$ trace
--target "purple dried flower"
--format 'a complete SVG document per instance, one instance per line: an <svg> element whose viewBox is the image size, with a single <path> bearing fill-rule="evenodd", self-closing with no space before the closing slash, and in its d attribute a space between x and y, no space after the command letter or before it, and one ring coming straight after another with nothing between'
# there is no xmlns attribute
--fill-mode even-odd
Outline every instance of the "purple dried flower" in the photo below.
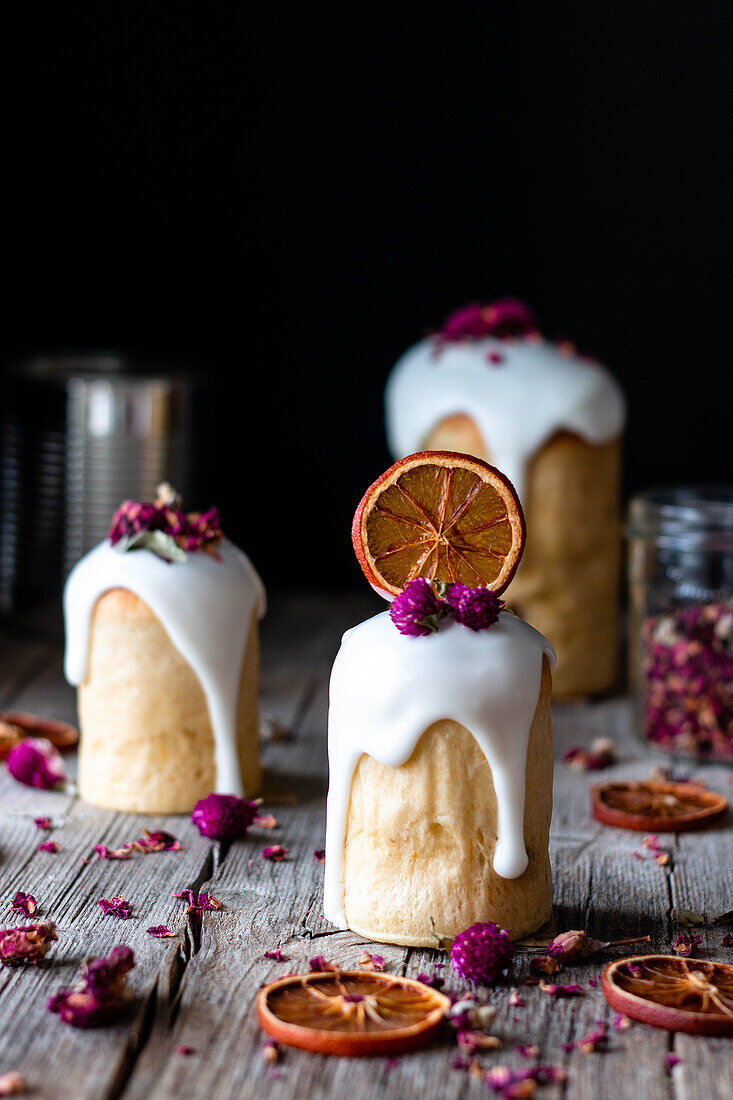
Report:
<svg viewBox="0 0 733 1100"><path fill-rule="evenodd" d="M191 815L191 820L202 836L216 840L231 840L243 838L257 817L258 803L234 796L213 793L197 802Z"/></svg>
<svg viewBox="0 0 733 1100"><path fill-rule="evenodd" d="M11 775L19 782L31 787L48 790L52 789L66 781L62 759L60 754L51 741L45 738L28 737L10 750L7 759L7 768Z"/></svg>
<svg viewBox="0 0 733 1100"><path fill-rule="evenodd" d="M424 578L417 578L407 584L403 590L390 605L389 613L393 623L402 634L415 637L426 636L437 631L440 619L447 613L447 603L439 598L429 581Z"/></svg>
<svg viewBox="0 0 733 1100"><path fill-rule="evenodd" d="M261 858L275 862L281 862L285 860L288 854L288 848L278 845L274 845L272 846L267 846L261 850Z"/></svg>
<svg viewBox="0 0 733 1100"><path fill-rule="evenodd" d="M120 945L112 950L108 956L89 960L84 964L77 982L73 988L63 989L47 1001L48 1010L59 1015L62 1021L78 1028L90 1028L113 1022L125 1005L127 998L126 976L135 964L133 951L125 945Z"/></svg>
<svg viewBox="0 0 733 1100"><path fill-rule="evenodd" d="M174 897L182 899L188 903L186 912L199 912L215 910L221 910L223 907L222 903L212 895L206 892L195 893L192 889L189 889L173 894Z"/></svg>
<svg viewBox="0 0 733 1100"><path fill-rule="evenodd" d="M57 940L56 927L52 921L47 920L24 926L5 929L0 929L0 963L30 962L35 963L44 958L51 944Z"/></svg>
<svg viewBox="0 0 733 1100"><path fill-rule="evenodd" d="M37 846L37 850L54 854L58 852L60 847L58 843L54 841L47 841L42 843Z"/></svg>
<svg viewBox="0 0 733 1100"><path fill-rule="evenodd" d="M514 945L510 939L508 930L501 929L493 922L475 924L456 936L450 949L450 956L453 967L460 976L467 980L485 984L492 984L502 972L506 970L514 954Z"/></svg>
<svg viewBox="0 0 733 1100"><path fill-rule="evenodd" d="M26 917L30 917L36 912L37 904L35 897L31 894L18 890L12 899L10 905L10 910L20 912Z"/></svg>
<svg viewBox="0 0 733 1100"><path fill-rule="evenodd" d="M446 593L446 599L451 608L455 620L465 626L475 631L485 629L497 622L499 614L504 607L504 602L490 589L483 587L472 588L459 582L449 586Z"/></svg>
<svg viewBox="0 0 733 1100"><path fill-rule="evenodd" d="M128 902L120 895L111 899L101 898L97 903L105 916L114 916L120 919L126 920L133 916Z"/></svg>
<svg viewBox="0 0 733 1100"><path fill-rule="evenodd" d="M702 937L695 934L678 935L674 942L673 949L676 954L685 957L689 957L696 954L697 948L702 941Z"/></svg>
<svg viewBox="0 0 733 1100"><path fill-rule="evenodd" d="M525 304L513 298L505 298L489 304L471 303L457 309L447 317L440 332L440 337L446 341L457 341L465 339L478 339L490 336L501 338L516 336L523 336L536 331L537 325L535 317Z"/></svg>

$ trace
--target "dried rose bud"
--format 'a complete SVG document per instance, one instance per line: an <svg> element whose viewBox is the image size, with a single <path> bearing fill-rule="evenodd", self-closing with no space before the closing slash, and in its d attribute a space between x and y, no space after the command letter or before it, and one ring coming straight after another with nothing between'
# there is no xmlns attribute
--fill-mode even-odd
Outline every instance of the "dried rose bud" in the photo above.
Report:
<svg viewBox="0 0 733 1100"><path fill-rule="evenodd" d="M243 838L257 817L258 803L234 796L213 793L197 802L191 815L191 820L202 836L215 840L231 840Z"/></svg>
<svg viewBox="0 0 733 1100"><path fill-rule="evenodd" d="M0 962L4 963L27 962L36 964L45 957L52 943L58 940L55 924L51 921L42 921L28 925L6 929L0 929Z"/></svg>
<svg viewBox="0 0 733 1100"><path fill-rule="evenodd" d="M605 945L600 941L592 939L582 930L571 930L555 937L547 947L548 954L554 958L564 961L573 959L586 957L601 949Z"/></svg>
<svg viewBox="0 0 733 1100"><path fill-rule="evenodd" d="M55 788L66 781L62 757L51 741L45 738L29 737L13 748L7 758L7 768L11 775L19 782L31 787L48 790Z"/></svg>
<svg viewBox="0 0 733 1100"><path fill-rule="evenodd" d="M509 936L509 932L493 922L483 923L478 922L455 937L450 950L450 958L454 969L464 979L484 984L492 984L508 967L514 954L514 946Z"/></svg>

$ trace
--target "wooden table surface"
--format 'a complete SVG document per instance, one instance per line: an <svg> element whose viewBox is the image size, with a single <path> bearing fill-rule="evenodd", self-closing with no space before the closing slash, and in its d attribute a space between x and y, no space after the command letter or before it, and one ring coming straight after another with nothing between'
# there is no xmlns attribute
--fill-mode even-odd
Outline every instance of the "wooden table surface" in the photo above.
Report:
<svg viewBox="0 0 733 1100"><path fill-rule="evenodd" d="M312 851L323 846L327 769L325 741L328 672L343 630L380 607L367 593L327 598L302 595L275 597L263 628L262 712L290 731L288 739L262 745L267 775L265 806L279 821L274 831L253 830L247 840L224 846L201 839L189 819L114 814L85 804L71 793L43 792L21 787L0 768L0 927L23 923L9 913L9 901L18 888L37 896L40 916L56 921L60 939L46 967L0 968L0 1072L23 1072L33 1096L49 1100L271 1097L275 1099L330 1096L414 1098L491 1096L486 1083L450 1066L457 1050L450 1036L426 1051L404 1056L398 1061L329 1059L287 1049L274 1073L263 1059L253 1002L260 985L288 970L307 969L309 957L320 954L343 965L355 965L367 944L353 933L334 931L322 916L323 868ZM733 849L729 819L717 830L660 839L671 858L666 867L632 855L640 849L640 835L602 827L589 816L587 789L593 776L556 766L552 848L556 929L582 928L602 941L649 933L655 950L667 950L680 929L674 914L689 909L714 915L733 908ZM537 1096L620 1100L733 1097L733 1042L671 1034L638 1024L623 1032L609 1026L608 1049L587 1055L562 1046L613 1018L599 987L591 987L607 961L626 952L611 949L585 965L566 968L558 979L582 984L583 996L556 1000L525 984L530 953L519 954L508 978L483 995L497 1007L495 1030L504 1048L481 1057L483 1065L527 1066L515 1044L536 1044L543 1063L565 1067L566 1083L540 1087ZM72 981L83 958L107 952L119 942L132 945L138 962L130 978L136 1006L127 1021L96 1031L76 1031L45 1010L46 997ZM1 704L74 721L75 695L62 679L60 642L6 631L0 639ZM604 777L645 777L657 762L631 735L629 701L616 699L555 707L554 724L557 752L603 734L615 739L619 761ZM116 862L97 858L92 845L101 842L113 847L141 835L142 827L169 829L181 839L184 849ZM443 960L437 952L378 946L390 971L414 976ZM209 890L224 903L223 911L188 916L173 892L188 888ZM703 928L702 957L730 961L733 951L721 945L725 928ZM731 791L728 769L717 765L684 768L724 794ZM126 922L102 915L96 901L118 894L130 901L134 917ZM32 821L47 814L57 823L50 836L61 845L57 855L36 851L43 836ZM260 849L273 842L288 846L287 862L263 861ZM153 939L145 929L164 922L179 933L176 939ZM263 952L281 946L286 962L267 961ZM526 1006L509 1008L509 994L518 987ZM665 1056L672 1051L681 1061L671 1069ZM194 1049L186 1056L176 1049L182 1044Z"/></svg>

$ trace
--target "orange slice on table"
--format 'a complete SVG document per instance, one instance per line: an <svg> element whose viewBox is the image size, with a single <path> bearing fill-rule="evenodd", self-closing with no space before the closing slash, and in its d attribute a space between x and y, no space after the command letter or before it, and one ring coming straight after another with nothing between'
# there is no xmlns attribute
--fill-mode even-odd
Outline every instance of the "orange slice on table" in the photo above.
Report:
<svg viewBox="0 0 733 1100"><path fill-rule="evenodd" d="M407 583L419 577L446 582L461 582L472 587L487 587L500 594L511 581L520 560L526 535L522 509L514 488L502 473L487 463L467 455L446 451L431 451L414 454L396 462L370 486L358 506L352 526L352 539L357 558L370 584L384 596L398 595Z"/></svg>
<svg viewBox="0 0 733 1100"><path fill-rule="evenodd" d="M54 719L23 712L11 711L0 711L0 760L4 759L15 746L27 737L47 738L61 752L69 751L78 743L78 730L70 724Z"/></svg>
<svg viewBox="0 0 733 1100"><path fill-rule="evenodd" d="M415 980L382 973L355 971L320 972L289 976L265 986L258 995L257 1004L258 1019L263 1030L283 1044L323 1054L349 1056L396 1054L417 1048L430 1041L450 1007L450 1000L438 991Z"/></svg>
<svg viewBox="0 0 733 1100"><path fill-rule="evenodd" d="M612 781L591 787L591 799L593 816L602 823L632 830L648 832L680 832L705 827L726 811L727 803L723 796L692 783L681 783L649 781Z"/></svg>
<svg viewBox="0 0 733 1100"><path fill-rule="evenodd" d="M615 1011L634 1019L663 1029L703 1035L733 1035L733 966L709 961L661 955L649 955L620 959L605 967L602 977L602 989L609 1004Z"/></svg>

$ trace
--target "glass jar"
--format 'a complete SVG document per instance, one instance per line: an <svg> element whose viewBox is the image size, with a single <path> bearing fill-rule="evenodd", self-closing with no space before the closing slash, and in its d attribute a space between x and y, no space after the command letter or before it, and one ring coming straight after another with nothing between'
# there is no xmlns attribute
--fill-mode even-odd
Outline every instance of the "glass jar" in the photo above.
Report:
<svg viewBox="0 0 733 1100"><path fill-rule="evenodd" d="M644 492L630 501L629 516L630 671L637 723L644 739L655 748L707 760L733 761L733 488L673 488Z"/></svg>

